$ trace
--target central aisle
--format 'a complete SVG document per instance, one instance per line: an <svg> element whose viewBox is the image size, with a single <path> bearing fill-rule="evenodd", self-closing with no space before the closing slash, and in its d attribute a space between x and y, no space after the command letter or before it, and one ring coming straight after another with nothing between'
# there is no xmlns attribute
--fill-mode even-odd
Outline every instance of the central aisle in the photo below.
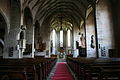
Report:
<svg viewBox="0 0 120 80"><path fill-rule="evenodd" d="M57 62L57 64L56 69L52 78L52 80L74 80L73 76L72 75L67 66L66 62Z"/></svg>

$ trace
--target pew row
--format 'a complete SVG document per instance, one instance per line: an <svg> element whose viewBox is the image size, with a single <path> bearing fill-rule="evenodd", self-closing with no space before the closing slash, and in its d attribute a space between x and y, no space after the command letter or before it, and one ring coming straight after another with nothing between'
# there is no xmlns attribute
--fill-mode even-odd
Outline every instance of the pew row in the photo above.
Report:
<svg viewBox="0 0 120 80"><path fill-rule="evenodd" d="M0 62L0 80L1 80L5 78L7 79L8 77L8 80L46 80L51 70L55 64L56 62L56 58L30 58L26 59L2 59Z"/></svg>
<svg viewBox="0 0 120 80"><path fill-rule="evenodd" d="M72 58L68 57L66 61L67 61L67 63L70 67L71 69L75 74L78 79L79 80L120 80L120 59L118 58Z"/></svg>

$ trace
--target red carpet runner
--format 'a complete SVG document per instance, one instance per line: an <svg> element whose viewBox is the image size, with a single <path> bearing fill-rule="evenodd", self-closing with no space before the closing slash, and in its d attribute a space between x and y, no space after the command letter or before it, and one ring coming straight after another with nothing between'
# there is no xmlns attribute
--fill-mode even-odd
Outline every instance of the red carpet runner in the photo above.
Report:
<svg viewBox="0 0 120 80"><path fill-rule="evenodd" d="M54 77L53 75L52 80L74 80L74 79L72 75L69 71L67 66L65 62L58 62L57 65L56 69L54 73Z"/></svg>

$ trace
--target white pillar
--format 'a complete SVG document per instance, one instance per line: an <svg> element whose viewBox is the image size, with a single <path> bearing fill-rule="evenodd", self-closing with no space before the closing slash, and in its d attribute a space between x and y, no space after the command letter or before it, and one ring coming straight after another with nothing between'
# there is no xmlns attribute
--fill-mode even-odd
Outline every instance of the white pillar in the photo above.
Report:
<svg viewBox="0 0 120 80"><path fill-rule="evenodd" d="M34 58L34 54L35 50L34 45L34 37L35 33L34 35L35 27L35 25L33 25L33 34L32 38L33 36L32 40L33 38L32 43L32 53L31 57Z"/></svg>

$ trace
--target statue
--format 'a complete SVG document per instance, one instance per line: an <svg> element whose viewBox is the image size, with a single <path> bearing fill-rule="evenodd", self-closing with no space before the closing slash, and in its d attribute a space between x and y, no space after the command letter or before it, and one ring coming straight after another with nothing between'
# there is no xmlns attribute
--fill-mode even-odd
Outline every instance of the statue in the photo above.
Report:
<svg viewBox="0 0 120 80"><path fill-rule="evenodd" d="M81 47L84 48L85 48L85 36L84 38L83 33L80 38L81 42Z"/></svg>
<svg viewBox="0 0 120 80"><path fill-rule="evenodd" d="M39 52L43 52L46 48L46 43L43 43L42 37L39 37L39 38L36 45L36 50Z"/></svg>
<svg viewBox="0 0 120 80"><path fill-rule="evenodd" d="M20 52L19 57L20 58L24 57L23 56L23 52L25 51L26 45L25 34L26 26L22 25L20 31L20 37L19 35L20 39L19 38L18 43L20 51L19 54Z"/></svg>
<svg viewBox="0 0 120 80"><path fill-rule="evenodd" d="M26 27L22 25L21 27L20 36L20 40L23 39L25 39L25 33Z"/></svg>
<svg viewBox="0 0 120 80"><path fill-rule="evenodd" d="M95 48L94 41L94 35L91 35L91 46L90 44L91 48Z"/></svg>
<svg viewBox="0 0 120 80"><path fill-rule="evenodd" d="M26 44L25 35L26 26L23 26L22 24L20 34L20 38L19 42L20 48L26 48Z"/></svg>

